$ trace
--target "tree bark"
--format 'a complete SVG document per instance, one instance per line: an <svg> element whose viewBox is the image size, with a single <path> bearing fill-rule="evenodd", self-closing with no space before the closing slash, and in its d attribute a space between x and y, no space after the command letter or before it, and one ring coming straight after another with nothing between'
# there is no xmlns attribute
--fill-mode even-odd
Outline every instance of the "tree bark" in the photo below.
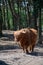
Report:
<svg viewBox="0 0 43 65"><path fill-rule="evenodd" d="M42 39L41 35L42 31L41 24L41 7L40 5L39 12L39 43L42 44Z"/></svg>
<svg viewBox="0 0 43 65"><path fill-rule="evenodd" d="M3 22L2 16L1 5L0 8L0 38L2 35L2 20Z"/></svg>
<svg viewBox="0 0 43 65"><path fill-rule="evenodd" d="M17 24L19 20L19 15L15 12L14 7L14 1L12 0L8 0L9 6L12 14L13 22L14 30L17 30Z"/></svg>

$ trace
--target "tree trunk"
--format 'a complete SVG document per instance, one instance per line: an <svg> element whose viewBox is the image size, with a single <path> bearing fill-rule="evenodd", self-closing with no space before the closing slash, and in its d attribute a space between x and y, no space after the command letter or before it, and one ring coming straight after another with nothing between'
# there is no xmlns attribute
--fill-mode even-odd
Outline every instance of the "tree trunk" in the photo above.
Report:
<svg viewBox="0 0 43 65"><path fill-rule="evenodd" d="M39 9L39 43L42 44L42 40L41 35L42 31L41 24L41 6Z"/></svg>
<svg viewBox="0 0 43 65"><path fill-rule="evenodd" d="M38 17L38 10L37 10L37 6L36 5L38 4L37 1L35 2L35 1L33 1L33 10L34 10L33 15L34 16L34 28L37 29L37 17ZM35 3L36 3L36 4Z"/></svg>
<svg viewBox="0 0 43 65"><path fill-rule="evenodd" d="M2 15L1 6L0 8L0 38L2 35L2 24L3 18L2 20Z"/></svg>
<svg viewBox="0 0 43 65"><path fill-rule="evenodd" d="M17 30L17 25L19 17L19 15L15 12L14 7L14 1L12 0L8 0L9 6L12 14L13 22L14 30Z"/></svg>

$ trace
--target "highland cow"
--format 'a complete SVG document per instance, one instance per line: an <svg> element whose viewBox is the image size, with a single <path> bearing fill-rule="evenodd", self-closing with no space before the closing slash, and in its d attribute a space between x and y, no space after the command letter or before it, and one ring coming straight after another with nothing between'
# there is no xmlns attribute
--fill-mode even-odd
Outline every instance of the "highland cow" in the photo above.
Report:
<svg viewBox="0 0 43 65"><path fill-rule="evenodd" d="M22 47L24 52L26 51L26 53L28 53L30 50L32 53L36 44L37 38L37 30L36 30L32 28L26 28L16 31L14 31L14 36L16 40L16 41L20 42L20 46ZM29 49L29 51L28 51L28 47Z"/></svg>

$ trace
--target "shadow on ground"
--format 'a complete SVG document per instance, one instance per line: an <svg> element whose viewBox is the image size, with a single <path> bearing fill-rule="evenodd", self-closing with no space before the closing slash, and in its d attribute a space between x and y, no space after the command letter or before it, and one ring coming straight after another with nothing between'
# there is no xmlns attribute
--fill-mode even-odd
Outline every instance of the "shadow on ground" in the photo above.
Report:
<svg viewBox="0 0 43 65"><path fill-rule="evenodd" d="M0 50L6 50L17 49L22 49L18 46L20 45L3 45L5 46L1 45L0 46Z"/></svg>
<svg viewBox="0 0 43 65"><path fill-rule="evenodd" d="M9 65L4 62L5 61L0 60L0 65Z"/></svg>
<svg viewBox="0 0 43 65"><path fill-rule="evenodd" d="M18 51L20 53L19 50L21 51L21 50L23 51L18 45L15 45L13 46L13 45L5 45L5 46L2 46L0 45L0 51L2 51L2 50L7 50L7 51L4 52L7 52L8 50L14 50L16 52L17 50L16 49L18 49ZM43 56L43 52L41 52L36 50L34 52L31 53L28 53L28 54L26 53L27 55L31 55L31 56ZM16 51L15 50L16 50ZM12 51L11 52L12 52Z"/></svg>
<svg viewBox="0 0 43 65"><path fill-rule="evenodd" d="M35 51L31 53L26 54L28 55L37 56L43 56L43 52L39 52Z"/></svg>
<svg viewBox="0 0 43 65"><path fill-rule="evenodd" d="M3 37L2 35L1 40L6 41L13 41L14 39L14 35L12 34L3 34Z"/></svg>
<svg viewBox="0 0 43 65"><path fill-rule="evenodd" d="M0 46L0 50L8 50L15 49L19 49L21 48L17 45L3 45L5 46L1 45ZM1 37L1 40L6 41L14 41L14 37L13 34L4 34L2 39ZM43 52L39 52L35 51L37 52L28 53L28 55L37 56L43 56ZM37 47L38 47L42 48L43 46L43 45L38 43Z"/></svg>

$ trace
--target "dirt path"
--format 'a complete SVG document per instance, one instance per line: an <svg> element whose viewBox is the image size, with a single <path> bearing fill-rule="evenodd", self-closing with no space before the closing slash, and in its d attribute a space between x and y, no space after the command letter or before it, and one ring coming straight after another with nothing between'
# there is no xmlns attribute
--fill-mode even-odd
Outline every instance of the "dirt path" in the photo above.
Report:
<svg viewBox="0 0 43 65"><path fill-rule="evenodd" d="M12 38L12 35L9 36L8 34L10 33L6 32L7 33L7 36L5 35L5 37L2 38L0 38L0 65L43 65L43 47L42 46L40 47L40 46L36 46L33 53L30 54L27 54L22 52L22 49L18 45L15 44L15 42L12 40L11 39L14 39ZM9 40L10 37L10 40ZM10 32L11 33L11 32ZM12 33L13 33L13 32ZM11 37L10 36L11 36Z"/></svg>
<svg viewBox="0 0 43 65"><path fill-rule="evenodd" d="M6 63L8 65L43 65L43 52L39 52L43 50L42 49L41 47L39 51L39 48L35 48L37 51L32 54L26 54L22 52L22 49L18 49L10 50L6 50L0 51L0 61L2 61ZM0 64L0 65L4 65L2 64Z"/></svg>

